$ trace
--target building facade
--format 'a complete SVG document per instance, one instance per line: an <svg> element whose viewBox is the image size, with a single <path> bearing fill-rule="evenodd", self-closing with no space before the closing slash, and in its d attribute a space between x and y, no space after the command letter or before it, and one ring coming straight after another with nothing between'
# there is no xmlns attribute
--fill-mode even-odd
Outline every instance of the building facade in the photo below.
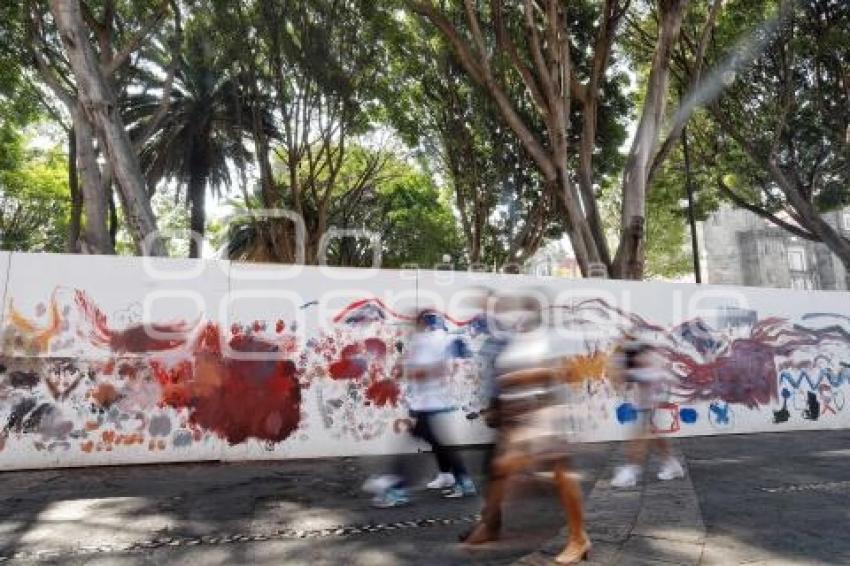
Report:
<svg viewBox="0 0 850 566"><path fill-rule="evenodd" d="M746 210L725 206L714 213L700 226L701 238L701 256L703 281L713 284L720 284L805 289L848 290L848 277L843 264L824 244L813 242L793 235ZM822 218L850 238L850 207L825 214Z"/></svg>

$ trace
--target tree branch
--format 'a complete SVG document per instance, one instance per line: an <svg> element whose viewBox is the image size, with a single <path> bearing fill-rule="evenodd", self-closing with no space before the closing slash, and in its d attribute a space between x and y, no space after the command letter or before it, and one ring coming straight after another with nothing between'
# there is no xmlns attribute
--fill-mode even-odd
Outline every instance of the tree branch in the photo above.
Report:
<svg viewBox="0 0 850 566"><path fill-rule="evenodd" d="M134 141L134 148L137 152L141 146L145 144L158 129L170 109L172 99L171 95L173 90L174 79L179 66L182 47L182 17L177 0L170 0L172 8L174 12L175 28L175 37L173 38L172 55L167 72L166 79L163 87L161 99L159 107L138 139Z"/></svg>
<svg viewBox="0 0 850 566"><path fill-rule="evenodd" d="M464 0L464 5L467 21L470 27L474 43L478 51L482 69L485 75L489 75L490 71L489 58L488 53L481 29L476 10L472 3L472 0Z"/></svg>
<svg viewBox="0 0 850 566"><path fill-rule="evenodd" d="M545 59L543 55L539 33L534 18L533 8L531 0L524 0L525 9L524 14L526 27L530 36L529 46L536 69L537 76L541 83L543 92L547 102L548 111L543 116L548 124L551 111L556 99L556 90Z"/></svg>
<svg viewBox="0 0 850 566"><path fill-rule="evenodd" d="M131 54L138 50L147 37L162 20L166 14L168 3L163 2L152 18L147 22L141 26L139 30L129 39L123 48L114 55L109 63L104 70L105 75L111 75L125 64L129 58ZM171 4L173 8L179 11L179 7L172 0Z"/></svg>
<svg viewBox="0 0 850 566"><path fill-rule="evenodd" d="M414 0L407 0L407 4L412 11L425 17L440 30L453 47L461 63L474 80L481 85L485 85L485 72L473 55L469 47L448 19L434 7L429 0L418 1Z"/></svg>
<svg viewBox="0 0 850 566"><path fill-rule="evenodd" d="M500 49L506 52L514 67L518 72L525 86L528 90L539 111L544 115L547 111L547 105L539 84L532 71L519 55L518 51L513 41L505 28L502 16L502 5L501 0L491 0L491 22L496 32L497 40Z"/></svg>
<svg viewBox="0 0 850 566"><path fill-rule="evenodd" d="M553 180L557 177L557 173L544 147L518 113L508 97L495 81L488 79L480 65L473 56L468 46L448 19L434 7L429 0L406 0L406 4L412 11L425 17L442 32L452 45L462 66L474 81L484 88L490 97L494 100L507 124L513 131L547 179Z"/></svg>
<svg viewBox="0 0 850 566"><path fill-rule="evenodd" d="M37 47L37 43L46 43L41 33L43 29L40 19L33 10L30 14L30 20L29 33L31 49L31 55L36 64L39 74L51 90L66 106L70 110L75 104L75 94L61 85L59 76L54 73L48 62L44 60Z"/></svg>
<svg viewBox="0 0 850 566"><path fill-rule="evenodd" d="M778 227L783 229L799 237L812 241L819 242L819 238L810 232L796 225L785 221L761 207L751 203L741 196L736 193L724 182L722 178L717 177L717 185L721 192L725 195L737 206L747 210L767 220Z"/></svg>
<svg viewBox="0 0 850 566"><path fill-rule="evenodd" d="M724 0L714 0L701 35L694 59L694 64L689 83L688 92L693 91L699 84L705 60L705 56L716 20ZM695 108L691 109L674 124L655 156L649 170L648 184L650 184L655 175L668 156L674 146L681 138L682 131ZM681 37L686 38L687 34L682 30ZM681 98L679 104L684 103Z"/></svg>

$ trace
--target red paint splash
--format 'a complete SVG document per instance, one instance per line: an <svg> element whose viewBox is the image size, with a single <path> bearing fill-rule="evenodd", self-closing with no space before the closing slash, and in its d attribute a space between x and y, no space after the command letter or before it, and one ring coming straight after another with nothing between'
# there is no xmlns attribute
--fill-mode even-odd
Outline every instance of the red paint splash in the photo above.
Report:
<svg viewBox="0 0 850 566"><path fill-rule="evenodd" d="M110 334L107 317L90 299L85 292L76 289L75 296L75 302L83 317L90 325L89 337L93 339L96 343L108 343Z"/></svg>
<svg viewBox="0 0 850 566"><path fill-rule="evenodd" d="M368 368L368 363L358 344L351 344L344 347L341 352L339 359L331 363L328 368L328 372L331 378L336 380L349 379L358 379L364 375Z"/></svg>
<svg viewBox="0 0 850 566"><path fill-rule="evenodd" d="M328 371L332 379L338 380L347 379L357 379L361 377L365 374L367 367L365 360L358 358L344 358L330 364Z"/></svg>
<svg viewBox="0 0 850 566"><path fill-rule="evenodd" d="M119 376L124 377L130 379L134 379L137 375L138 368L134 365L129 363L122 363L119 367L118 372Z"/></svg>
<svg viewBox="0 0 850 566"><path fill-rule="evenodd" d="M679 379L679 387L689 401L720 399L729 403L738 403L753 409L778 399L776 356L788 356L799 348L816 346L827 340L838 340L842 337L831 330L823 331L800 328L789 328L786 319L773 317L762 320L753 326L749 337L732 341L716 358L707 362L699 362L687 354L669 347L661 348L661 353L672 363L674 372Z"/></svg>
<svg viewBox="0 0 850 566"><path fill-rule="evenodd" d="M101 309L95 305L83 291L77 290L75 294L75 301L84 321L88 323L87 336L94 345L107 346L115 353L133 353L156 352L174 349L186 344L195 325L190 325L184 322L169 323L165 324L134 325L122 330L111 329L108 324L108 319ZM80 332L85 335L82 328Z"/></svg>
<svg viewBox="0 0 850 566"><path fill-rule="evenodd" d="M376 358L384 358L387 354L387 346L385 342L377 338L369 338L364 341L365 349L369 356Z"/></svg>
<svg viewBox="0 0 850 566"><path fill-rule="evenodd" d="M91 394L92 400L99 406L105 408L111 407L120 396L114 386L108 383L101 383Z"/></svg>
<svg viewBox="0 0 850 566"><path fill-rule="evenodd" d="M773 348L753 340L735 340L726 354L706 363L699 363L684 354L671 350L665 350L665 355L679 370L679 386L686 392L689 401L720 399L729 403L737 403L752 408L769 403L777 398L776 370Z"/></svg>
<svg viewBox="0 0 850 566"><path fill-rule="evenodd" d="M162 403L177 408L188 408L190 412L189 423L214 432L232 445L251 438L279 443L289 437L299 425L301 393L294 362L280 358L278 347L256 337L243 335L233 336L228 344L235 354L229 357L221 354L218 328L210 322L204 329L195 347L192 363L188 367L182 363L169 370L152 365L156 377L163 385ZM239 359L244 354L268 354L269 360Z"/></svg>
<svg viewBox="0 0 850 566"><path fill-rule="evenodd" d="M402 314L390 308L380 298L374 297L372 298L361 299L351 303L339 311L333 318L333 323L339 323L345 319L348 315L362 308L370 307L375 307L399 320L406 321L413 321L415 317ZM474 319L457 319L441 311L434 311L439 316L457 326L464 326L470 323Z"/></svg>
<svg viewBox="0 0 850 566"><path fill-rule="evenodd" d="M396 406L400 395L400 390L395 380L388 379L384 379L372 383L368 388L366 392L366 398L377 406L382 407L387 405Z"/></svg>

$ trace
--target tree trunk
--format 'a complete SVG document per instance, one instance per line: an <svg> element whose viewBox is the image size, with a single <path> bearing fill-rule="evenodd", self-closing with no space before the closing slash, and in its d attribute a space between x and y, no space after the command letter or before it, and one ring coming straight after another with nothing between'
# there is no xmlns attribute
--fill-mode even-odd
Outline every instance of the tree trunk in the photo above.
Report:
<svg viewBox="0 0 850 566"><path fill-rule="evenodd" d="M79 253L80 249L79 241L81 232L83 203L83 198L79 184L79 176L77 170L76 134L73 125L68 132L68 181L71 200L71 215L66 247L67 253Z"/></svg>
<svg viewBox="0 0 850 566"><path fill-rule="evenodd" d="M77 167L79 178L82 182L82 192L83 209L85 213L85 223L83 229L81 250L85 253L96 254L114 254L115 250L107 228L107 206L106 195L103 189L101 173L97 161L97 156L94 144L94 133L91 125L78 105L73 112L73 116Z"/></svg>
<svg viewBox="0 0 850 566"><path fill-rule="evenodd" d="M850 274L850 241L823 219L812 204L804 198L799 188L794 186L787 186L782 188L794 209L799 215L802 225L810 231L836 255L842 262L849 276ZM785 178L785 182L790 185L794 182L789 182Z"/></svg>
<svg viewBox="0 0 850 566"><path fill-rule="evenodd" d="M115 192L111 184L107 188L107 199L109 210L109 225L108 227L110 240L113 248L117 246L117 235L119 226L116 201L115 200Z"/></svg>
<svg viewBox="0 0 850 566"><path fill-rule="evenodd" d="M660 29L648 81L643 110L623 174L622 190L621 237L613 267L613 275L618 278L631 279L642 279L645 260L646 191L650 165L658 144L660 129L665 110L670 62L673 47L678 37L687 0L660 0L659 4L660 18Z"/></svg>
<svg viewBox="0 0 850 566"><path fill-rule="evenodd" d="M191 234L189 244L189 258L200 258L202 249L203 238L205 234L205 205L206 189L204 177L194 174L190 180L189 190L190 208L190 226Z"/></svg>
<svg viewBox="0 0 850 566"><path fill-rule="evenodd" d="M116 98L88 38L88 33L82 17L79 0L50 0L50 7L76 81L77 95L86 115L97 130L98 136L105 151L104 157L111 163L118 186L128 229L139 251L153 255L166 255L165 247L158 233L144 178L118 109Z"/></svg>
<svg viewBox="0 0 850 566"><path fill-rule="evenodd" d="M580 144L579 155L578 181L584 204L587 209L586 215L588 220L590 232L597 243L601 262L605 265L606 271L610 269L611 263L610 253L593 186L592 169L592 159L595 148L598 103L595 96L591 96L583 109L585 120Z"/></svg>

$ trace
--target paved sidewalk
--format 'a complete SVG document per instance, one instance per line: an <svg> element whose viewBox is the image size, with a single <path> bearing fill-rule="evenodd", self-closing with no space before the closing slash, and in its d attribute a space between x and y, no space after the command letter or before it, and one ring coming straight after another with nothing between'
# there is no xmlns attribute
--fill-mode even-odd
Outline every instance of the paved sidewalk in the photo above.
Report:
<svg viewBox="0 0 850 566"><path fill-rule="evenodd" d="M0 473L0 562L105 565L175 564L400 565L467 564L549 564L563 546L563 517L549 478L529 475L516 482L506 504L504 540L488 546L469 550L456 543L457 535L473 522L482 502L476 497L450 501L424 489L417 490L415 505L391 510L373 509L359 487L368 475L387 469L387 457L226 464L197 464L56 470ZM576 468L581 471L593 547L590 564L707 564L850 564L850 539L845 535L850 506L850 430L687 438L676 443L690 472L685 479L662 483L654 478L657 462L652 463L643 483L634 490L613 490L608 481L620 458L622 446L597 444L576 447ZM435 470L430 454L409 455L421 485ZM468 465L475 471L481 455L478 450L465 450Z"/></svg>
<svg viewBox="0 0 850 566"><path fill-rule="evenodd" d="M613 452L603 473L599 478L585 503L587 526L593 545L588 565L603 564L667 564L698 565L702 557L706 531L703 522L696 493L688 472L683 479L661 482L655 478L656 469L652 464L636 488L624 489L613 488L610 483L615 467L625 462L621 450ZM563 531L537 551L519 560L517 564L528 566L552 563L552 559L563 550L567 531ZM685 456L677 450L677 457L686 464Z"/></svg>
<svg viewBox="0 0 850 566"><path fill-rule="evenodd" d="M590 534L594 545L587 566L596 565L785 565L850 564L850 539L845 535L850 499L850 431L840 430L688 438L676 442L676 448L689 471L685 479L663 482L655 479L656 468L651 465L641 484L634 489L616 490L609 485L614 466L623 461L620 448L615 449L585 503ZM525 566L554 565L553 559L564 547L564 531L516 563Z"/></svg>
<svg viewBox="0 0 850 566"><path fill-rule="evenodd" d="M505 541L473 551L456 544L457 536L475 520L482 501L477 497L449 500L422 488L416 490L414 505L395 509L374 509L360 487L367 476L388 469L388 457L370 457L250 463L165 465L16 472L0 474L0 558L23 562L44 561L60 564L310 564L367 564L506 564L529 553L557 533L563 522L550 480L529 475L517 483L508 499ZM610 446L590 445L579 448L578 460L585 474L584 486L589 492L607 459ZM411 469L419 471L418 486L432 477L436 467L430 454L409 455ZM480 482L481 450L469 449L463 455Z"/></svg>

